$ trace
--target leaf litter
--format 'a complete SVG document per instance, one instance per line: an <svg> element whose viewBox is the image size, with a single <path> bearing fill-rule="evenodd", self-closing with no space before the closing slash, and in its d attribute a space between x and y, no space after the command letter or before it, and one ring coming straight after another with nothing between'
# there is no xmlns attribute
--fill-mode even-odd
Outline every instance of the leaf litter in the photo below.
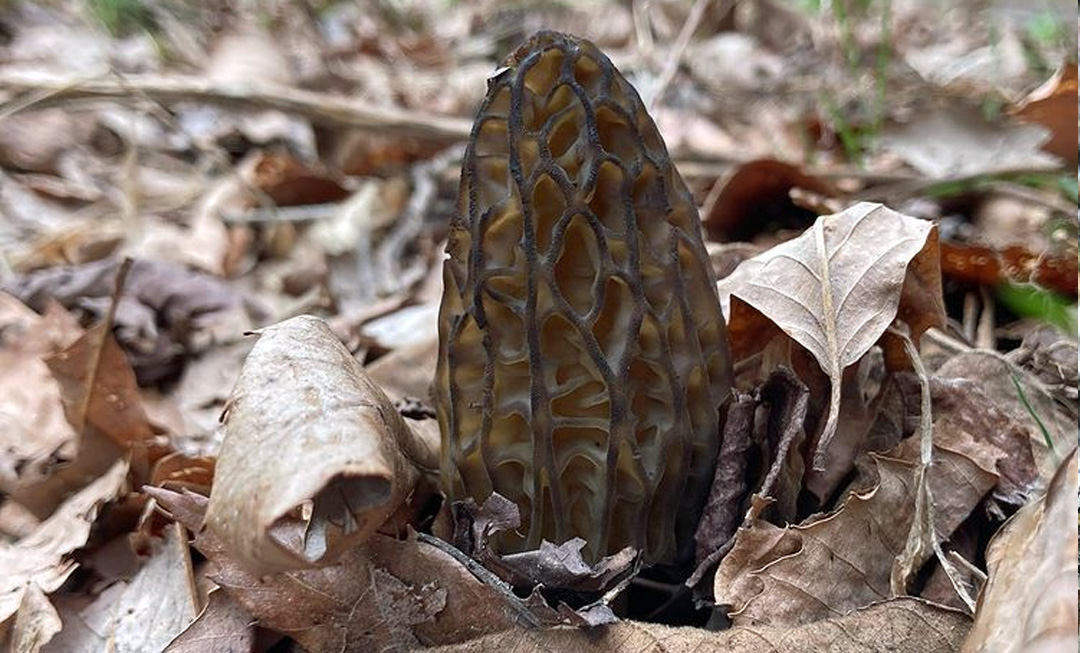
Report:
<svg viewBox="0 0 1080 653"><path fill-rule="evenodd" d="M422 6L237 9L145 3L153 24L137 31L84 12L16 3L0 12L7 41L0 53L0 413L0 645L19 651L356 650L864 650L878 644L908 651L1072 650L1075 531L1076 334L1015 319L996 292L1007 281L1050 289L1076 306L1075 178L1058 162L1075 163L1075 45L1070 28L1046 34L1043 15L982 9L863 5L812 11L779 3L715 3L714 13L672 2L513 10L484 1L433 12ZM580 559L581 541L551 542L518 557L492 555L484 540L515 522L508 506L439 506L437 425L429 393L437 347L434 313L446 226L455 206L461 141L489 74L514 45L541 27L578 31L597 42L657 106L656 121L715 238L755 241L708 243L725 303L737 377L706 515L696 535L696 570L639 569L632 549L592 567ZM716 56L748 64L735 73L705 63ZM126 284L116 284L124 255L135 257Z"/></svg>

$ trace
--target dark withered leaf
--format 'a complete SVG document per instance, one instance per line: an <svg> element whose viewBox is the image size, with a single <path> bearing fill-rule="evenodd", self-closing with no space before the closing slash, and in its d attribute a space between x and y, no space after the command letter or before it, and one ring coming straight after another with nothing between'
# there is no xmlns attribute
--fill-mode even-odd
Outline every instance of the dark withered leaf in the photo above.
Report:
<svg viewBox="0 0 1080 653"><path fill-rule="evenodd" d="M185 356L211 340L209 336L223 330L238 336L250 326L243 295L223 279L179 265L163 261L135 260L132 266L116 313L114 335L131 359L141 384L151 383L174 374ZM105 259L81 265L43 269L15 277L0 288L17 297L39 313L44 311L49 300L56 300L69 310L79 309L88 313L93 320L98 320L108 311L120 260Z"/></svg>

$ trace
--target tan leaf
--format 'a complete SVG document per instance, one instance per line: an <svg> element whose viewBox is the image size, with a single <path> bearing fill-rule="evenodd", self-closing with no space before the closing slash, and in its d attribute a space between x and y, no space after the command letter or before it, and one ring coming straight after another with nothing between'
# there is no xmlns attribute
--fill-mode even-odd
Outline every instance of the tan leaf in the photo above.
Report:
<svg viewBox="0 0 1080 653"><path fill-rule="evenodd" d="M58 385L42 359L58 345L78 336L82 332L73 318L54 303L43 316L38 315L10 295L0 293L0 383L0 472L0 490L24 504L37 503L27 500L27 494L33 494L29 487L48 477L57 461L72 458L77 446L77 434L65 418ZM41 517L48 516L61 498L51 493L40 505L26 506Z"/></svg>
<svg viewBox="0 0 1080 653"><path fill-rule="evenodd" d="M62 627L60 616L35 581L31 581L25 589L15 622L11 637L10 649L11 653L36 653L44 647Z"/></svg>
<svg viewBox="0 0 1080 653"><path fill-rule="evenodd" d="M1077 493L1077 452L1075 447L1067 456L1052 479L1045 496L1027 505L1014 515L993 538L987 551L988 579L977 605L975 622L963 648L964 653L1063 653L1075 650L1078 625L1076 607L1077 585L1076 567L1077 553L1077 526L1073 518Z"/></svg>
<svg viewBox="0 0 1080 653"><path fill-rule="evenodd" d="M802 236L773 248L741 264L734 273L716 284L727 313L732 353L737 361L761 350L777 327L809 351L831 380L829 411L815 453L815 466L820 468L824 451L834 435L839 418L842 370L856 362L877 342L898 313L902 303L919 306L922 324L911 324L916 338L930 324L944 323L936 231L930 222L908 217L877 204L859 203L840 213L819 218Z"/></svg>
<svg viewBox="0 0 1080 653"><path fill-rule="evenodd" d="M371 379L387 392L391 398L397 400L407 397L430 402L431 385L435 375L438 347L437 333L432 333L429 339L397 348L367 367Z"/></svg>
<svg viewBox="0 0 1080 653"><path fill-rule="evenodd" d="M203 611L186 629L174 638L164 650L164 653L236 653L252 650L255 642L254 620L248 611L229 593L219 588L210 592L208 602Z"/></svg>
<svg viewBox="0 0 1080 653"><path fill-rule="evenodd" d="M343 551L365 540L403 503L423 473L437 470L438 442L418 437L322 320L302 315L263 330L244 366L227 408L225 437L217 463L206 524L227 543L234 555L259 574L330 562ZM274 528L300 517L308 520L307 530L298 541L288 541Z"/></svg>
<svg viewBox="0 0 1080 653"><path fill-rule="evenodd" d="M992 123L984 119L979 112L965 107L939 110L918 117L907 124L889 129L881 136L880 143L886 149L898 155L919 172L929 177L942 178L982 175L1021 169L1054 169L1061 165L1060 160L1040 150L1049 137L1048 130L1036 125L1004 125Z"/></svg>
<svg viewBox="0 0 1080 653"><path fill-rule="evenodd" d="M118 495L126 479L127 463L118 460L105 474L65 501L55 513L31 534L15 543L0 542L0 569L5 570L0 576L0 625L16 612L28 585L33 583L48 594L59 588L78 565L68 556L86 543L92 525L101 506Z"/></svg>
<svg viewBox="0 0 1080 653"><path fill-rule="evenodd" d="M553 653L561 651L580 653L720 653L797 653L807 651L822 653L863 653L867 651L903 651L907 653L950 653L956 650L968 630L970 621L965 615L911 598L902 598L880 603L844 616L835 617L793 628L771 627L738 627L718 632L695 628L626 621L595 629L554 628L542 630L514 629L461 644L428 649L432 653Z"/></svg>
<svg viewBox="0 0 1080 653"><path fill-rule="evenodd" d="M151 556L107 611L108 618L104 623L92 624L95 631L111 644L110 649L120 653L141 653L145 651L160 651L195 618L197 610L189 547L186 534L179 525L173 525L165 531L166 538L157 544Z"/></svg>
<svg viewBox="0 0 1080 653"><path fill-rule="evenodd" d="M174 488L185 487L205 495L210 493L216 460L212 457L202 456L194 457L178 452L174 452L164 456L156 461L149 477L149 484L156 486Z"/></svg>

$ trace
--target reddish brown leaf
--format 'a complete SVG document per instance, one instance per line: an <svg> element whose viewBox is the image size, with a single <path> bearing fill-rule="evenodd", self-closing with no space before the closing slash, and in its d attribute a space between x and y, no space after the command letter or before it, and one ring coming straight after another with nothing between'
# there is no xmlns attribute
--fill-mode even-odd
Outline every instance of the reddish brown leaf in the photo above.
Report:
<svg viewBox="0 0 1080 653"><path fill-rule="evenodd" d="M1073 297L1077 295L1078 268L1076 256L1050 256L1029 251L1025 246L1013 245L998 249L983 245L951 242L941 243L941 262L942 274L962 281L990 286L995 286L1008 281L1021 282L1034 282Z"/></svg>
<svg viewBox="0 0 1080 653"><path fill-rule="evenodd" d="M760 159L740 165L724 183L722 190L704 219L704 226L710 238L720 242L753 240L757 235L783 229L806 229L817 216L795 205L789 194L792 189L798 188L829 197L835 196L838 192L830 183L806 173L796 165L773 159Z"/></svg>
<svg viewBox="0 0 1080 653"><path fill-rule="evenodd" d="M1077 101L1078 87L1077 66L1076 62L1065 62L1052 77L1025 97L1011 112L1025 122L1041 124L1050 130L1051 138L1042 148L1061 158L1072 167L1077 167Z"/></svg>

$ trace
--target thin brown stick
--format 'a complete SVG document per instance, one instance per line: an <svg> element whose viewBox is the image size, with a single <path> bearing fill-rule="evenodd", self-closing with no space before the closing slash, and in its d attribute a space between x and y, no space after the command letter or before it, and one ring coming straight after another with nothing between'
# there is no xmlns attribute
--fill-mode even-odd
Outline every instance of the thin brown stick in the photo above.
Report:
<svg viewBox="0 0 1080 653"><path fill-rule="evenodd" d="M145 97L165 104L184 101L202 102L226 106L267 108L305 116L317 123L401 133L437 139L462 140L470 136L471 121L457 117L423 113L400 108L376 107L354 99L265 83L228 85L189 76L140 74L124 75L121 80L102 77L78 78L37 71L5 71L0 74L0 90L20 95L0 105L0 116L6 116L28 106L42 107L81 101L103 100L135 102ZM22 94L31 94L34 100L31 104L21 100Z"/></svg>
<svg viewBox="0 0 1080 653"><path fill-rule="evenodd" d="M113 292L108 309L101 323L101 333L91 352L91 356L88 365L84 392L80 399L76 416L77 422L76 431L83 435L87 423L90 407L101 370L104 350L111 335L120 300L123 294L128 275L134 262L132 258L127 257L121 263L116 273Z"/></svg>

